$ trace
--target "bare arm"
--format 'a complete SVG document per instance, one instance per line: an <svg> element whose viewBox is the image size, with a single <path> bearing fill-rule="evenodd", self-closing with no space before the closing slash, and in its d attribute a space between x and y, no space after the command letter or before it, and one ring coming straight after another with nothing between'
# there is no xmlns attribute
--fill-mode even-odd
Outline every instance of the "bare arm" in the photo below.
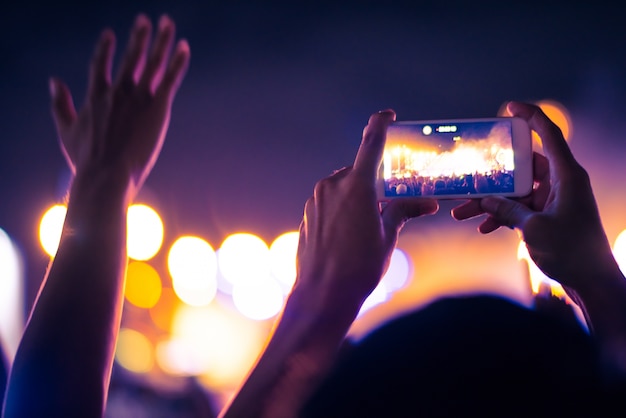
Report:
<svg viewBox="0 0 626 418"><path fill-rule="evenodd" d="M148 52L151 34L151 23L144 15L137 17L118 76L111 81L111 68L115 37L109 29L103 32L92 59L88 94L83 108L77 114L68 87L58 79L51 80L52 109L63 153L75 175L70 188L67 213L59 247L43 281L17 352L10 374L3 417L35 417L66 416L100 417L104 410L122 307L126 256L126 218L128 206L141 187L158 157L167 129L172 101L188 64L189 48L185 41L179 42L171 59L169 55L174 40L174 24L168 17L162 17L152 49Z"/></svg>
<svg viewBox="0 0 626 418"><path fill-rule="evenodd" d="M525 118L542 139L545 157L536 153L534 172L537 185L530 196L517 201L499 198L487 198L466 203L453 210L453 216L458 219L466 219L486 212L489 216L479 227L480 232L489 233L504 225L517 228L522 234L531 258L545 274L561 283L573 300L579 304L584 312L589 326L603 353L608 372L612 375L626 377L626 281L615 260L601 221L587 171L576 162L559 128L536 106L514 102L509 105L509 110L513 115Z"/></svg>
<svg viewBox="0 0 626 418"><path fill-rule="evenodd" d="M294 417L333 365L338 351L363 302L376 286L387 268L399 231L408 219L438 211L437 202L429 199L410 199L392 202L381 211L376 198L375 179L382 156L387 126L396 116L391 110L371 115L353 166L342 169L317 183L313 196L306 202L304 217L300 229L296 283L269 344L233 401L222 413L222 417Z"/></svg>

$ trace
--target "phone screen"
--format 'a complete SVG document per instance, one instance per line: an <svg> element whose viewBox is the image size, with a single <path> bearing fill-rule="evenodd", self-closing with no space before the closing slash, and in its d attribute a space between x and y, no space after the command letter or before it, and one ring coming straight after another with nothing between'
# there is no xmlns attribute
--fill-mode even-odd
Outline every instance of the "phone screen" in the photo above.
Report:
<svg viewBox="0 0 626 418"><path fill-rule="evenodd" d="M498 194L511 195L515 194L516 171L513 138L513 126L511 118L497 118L490 120L483 120L416 122L396 122L388 127L386 144L384 152L381 173L384 183L384 197L389 198L407 196L432 196L467 197Z"/></svg>

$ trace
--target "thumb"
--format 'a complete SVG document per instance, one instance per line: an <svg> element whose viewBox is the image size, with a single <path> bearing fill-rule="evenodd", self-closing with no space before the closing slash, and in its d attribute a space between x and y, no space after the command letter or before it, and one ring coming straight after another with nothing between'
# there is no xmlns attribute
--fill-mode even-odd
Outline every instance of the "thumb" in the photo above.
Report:
<svg viewBox="0 0 626 418"><path fill-rule="evenodd" d="M382 213L383 226L385 230L385 236L393 240L406 221L410 219L424 215L433 214L438 211L439 205L435 199L415 198L402 198L400 199L392 200L383 208Z"/></svg>
<svg viewBox="0 0 626 418"><path fill-rule="evenodd" d="M534 212L526 206L518 202L505 198L496 196L483 198L480 203L482 210L483 210L502 225L512 227L510 228L516 227L521 229L525 220Z"/></svg>
<svg viewBox="0 0 626 418"><path fill-rule="evenodd" d="M51 78L49 81L49 85L51 98L52 112L55 123L59 132L63 131L70 127L75 121L77 116L71 94L67 86L61 81L55 78Z"/></svg>

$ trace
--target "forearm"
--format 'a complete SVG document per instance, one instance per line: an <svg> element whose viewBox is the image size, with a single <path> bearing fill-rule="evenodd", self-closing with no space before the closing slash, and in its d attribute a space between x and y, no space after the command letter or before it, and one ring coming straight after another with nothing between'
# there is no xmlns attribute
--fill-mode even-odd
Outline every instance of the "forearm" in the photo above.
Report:
<svg viewBox="0 0 626 418"><path fill-rule="evenodd" d="M67 213L59 248L43 282L16 355L9 382L4 416L101 416L104 408L123 301L123 285L126 262L126 219L129 196L127 183L115 175L97 173L76 176L71 187Z"/></svg>
<svg viewBox="0 0 626 418"><path fill-rule="evenodd" d="M251 373L230 405L222 411L221 418L247 417L265 417L278 418L298 416L298 412L331 368L346 334L358 312L361 303L323 303L323 298L313 292L300 292L296 290L290 297L270 342Z"/></svg>
<svg viewBox="0 0 626 418"><path fill-rule="evenodd" d="M575 298L583 311L593 336L599 347L607 371L611 377L626 381L626 281L617 264L612 257L607 257L607 261L594 274L590 274L587 278L592 277L592 281L586 280L590 285L575 289Z"/></svg>

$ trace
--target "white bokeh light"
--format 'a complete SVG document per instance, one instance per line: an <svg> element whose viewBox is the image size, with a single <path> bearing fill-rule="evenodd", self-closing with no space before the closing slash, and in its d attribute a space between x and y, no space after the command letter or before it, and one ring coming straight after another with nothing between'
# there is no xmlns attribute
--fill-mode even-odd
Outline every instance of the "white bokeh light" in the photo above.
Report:
<svg viewBox="0 0 626 418"><path fill-rule="evenodd" d="M22 278L22 261L19 251L6 232L0 229L0 339L4 344L5 351L10 360L12 360L16 351L21 338L24 324L23 303L24 292Z"/></svg>
<svg viewBox="0 0 626 418"><path fill-rule="evenodd" d="M217 271L217 261L215 252L208 242L198 237L190 236L184 236L176 240L170 249L168 256L168 267L172 280L173 288L178 297L184 302L193 306L200 306L207 305L214 299L217 289L216 275Z"/></svg>
<svg viewBox="0 0 626 418"><path fill-rule="evenodd" d="M224 241L219 249L218 256L218 265L223 278L233 285L246 281L253 281L260 277L265 277L269 275L269 249L266 243L262 239L255 235L246 233L237 233L227 237Z"/></svg>
<svg viewBox="0 0 626 418"><path fill-rule="evenodd" d="M234 285L232 295L234 304L241 314L251 319L258 320L263 320L268 319L278 314L282 308L284 299L282 289L278 282L268 276L264 277L258 277L254 280L248 280L239 282Z"/></svg>
<svg viewBox="0 0 626 418"><path fill-rule="evenodd" d="M296 259L299 237L299 231L292 231L283 234L276 238L269 247L270 265L270 269L272 276L276 278L287 293L293 286L296 278Z"/></svg>
<svg viewBox="0 0 626 418"><path fill-rule="evenodd" d="M203 375L211 381L212 385L217 387L238 385L253 364L261 349L267 333L254 322L247 320L232 310L225 309L217 302L204 307L193 307L183 305L177 309L174 315L170 340L161 342L157 347L157 360L161 368L169 373L180 375Z"/></svg>
<svg viewBox="0 0 626 418"><path fill-rule="evenodd" d="M127 215L127 238L128 256L133 259L138 260L148 260L154 257L160 249L163 242L164 230L163 223L157 212L152 208L143 204L134 204L129 207Z"/></svg>
<svg viewBox="0 0 626 418"><path fill-rule="evenodd" d="M401 289L407 282L411 274L411 265L409 257L407 256L405 252L397 248L396 247L392 253L389 267L382 279L382 282L386 285L387 292L392 292Z"/></svg>
<svg viewBox="0 0 626 418"><path fill-rule="evenodd" d="M623 274L626 274L626 230L623 230L617 237L614 243L613 248L613 253L616 260Z"/></svg>
<svg viewBox="0 0 626 418"><path fill-rule="evenodd" d="M388 299L390 293L386 286L384 282L381 281L368 297L366 299L362 305L358 314L360 316L372 308L384 302Z"/></svg>
<svg viewBox="0 0 626 418"><path fill-rule="evenodd" d="M65 205L57 204L48 209L43 216L40 223L39 232L39 238L43 249L49 256L54 257L58 248L67 211L67 207Z"/></svg>

